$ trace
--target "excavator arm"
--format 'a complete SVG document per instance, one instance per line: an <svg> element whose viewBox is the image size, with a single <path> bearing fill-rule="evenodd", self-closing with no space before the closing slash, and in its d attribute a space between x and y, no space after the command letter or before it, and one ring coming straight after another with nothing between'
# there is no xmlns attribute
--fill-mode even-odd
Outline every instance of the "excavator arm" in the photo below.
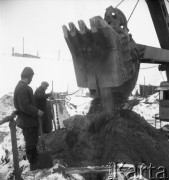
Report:
<svg viewBox="0 0 169 180"><path fill-rule="evenodd" d="M168 54L169 46L169 17L165 2L164 0L146 0L147 5L153 22L157 35L160 45L162 49L159 49L146 46L143 49L143 45L142 48L144 51L144 53L142 49L142 56L141 62L144 63L158 63L160 64L159 69L161 71L166 71L167 81L169 81L169 52ZM140 48L141 50L141 45Z"/></svg>
<svg viewBox="0 0 169 180"><path fill-rule="evenodd" d="M153 21L153 22L157 35L161 48L169 50L169 17L168 13L164 0L146 0L151 17Z"/></svg>

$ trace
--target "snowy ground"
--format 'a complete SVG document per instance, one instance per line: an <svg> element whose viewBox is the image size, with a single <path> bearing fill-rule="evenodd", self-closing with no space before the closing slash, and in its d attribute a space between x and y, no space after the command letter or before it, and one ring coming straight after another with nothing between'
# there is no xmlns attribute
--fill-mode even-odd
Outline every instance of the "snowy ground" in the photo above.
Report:
<svg viewBox="0 0 169 180"><path fill-rule="evenodd" d="M158 111L159 106L158 105L158 94L155 94L146 99L140 99L140 103L132 109L136 112L145 118L149 122L154 126L154 115L159 112ZM11 161L7 164L0 162L0 177L5 174L5 178L3 179L6 179L13 170L12 158L11 147L11 143L10 138L11 140L8 124L5 124L0 127L0 131L6 132L8 136L5 136L4 140L0 145L0 158L5 155L5 150L6 148L10 152L9 156L10 160ZM75 94L67 97L69 103L66 103L67 110L70 116L77 114L86 114L89 108L92 98L84 96L80 96ZM23 168L23 175L26 177L23 179L56 179L56 178L64 180L65 179L60 173L55 173L55 176L51 173L55 170L57 172L60 165L60 164L56 162L55 167L52 169L47 170L30 172L29 170L29 166L28 161L22 160L21 159L20 164ZM7 108L6 111L3 108L4 114L7 114L12 111L12 108L7 107L11 102L7 96L11 96L11 94L7 95L0 99L0 104ZM18 146L22 149L24 149L24 144L23 137L21 132L18 128L17 131L17 140ZM19 153L23 155L21 152ZM73 104L74 106L70 105Z"/></svg>
<svg viewBox="0 0 169 180"><path fill-rule="evenodd" d="M158 93L155 94L146 99L144 99L140 100L140 103L132 109L136 112L145 118L147 120L154 120L155 113L156 114L157 114L159 110L158 97L159 99L158 94Z"/></svg>
<svg viewBox="0 0 169 180"><path fill-rule="evenodd" d="M3 99L5 98L1 97L10 92L13 92L15 86L20 79L21 72L25 66L29 66L33 68L35 73L31 86L35 90L40 84L40 82L45 80L49 82L50 86L48 89L49 93L52 89L51 85L53 80L54 84L54 92L63 92L68 91L72 92L78 89L75 76L73 65L72 61L58 61L46 59L34 59L26 58L8 57L2 56L0 59L1 66L0 67L0 81L1 85L0 94L1 99L0 100L0 117L1 119L5 116L10 114L13 110L10 106L12 102L5 103L4 105ZM159 108L158 103L158 94L155 94L147 99L141 99L139 104L132 109L142 116L150 123L154 126L154 115L158 112ZM79 96L75 95L68 96L68 104L66 104L67 109L70 116L77 114L87 114L92 98ZM8 134L4 139L3 143L0 144L0 158L5 155L5 149L8 149L10 153L9 158L12 160L10 133L9 129L8 124L3 124L5 125L0 126L0 132L5 132ZM53 179L52 174L50 178L42 174L48 174L53 170L43 171L37 171L33 173L30 173L27 161L22 160L20 163L20 166L24 166L23 174L29 174L28 179L38 179L38 177L42 177L40 179ZM5 174L5 180L6 180L8 175L12 172L13 168L12 161L11 162L7 164L0 162L0 180L1 178L1 174ZM146 80L146 84L159 85L161 81L161 76L154 76L157 72L153 69L151 76L147 76ZM18 129L17 134L18 132L18 147L24 147L23 138L21 133ZM60 173L55 174L55 178L61 179L65 179ZM138 83L143 82L143 76L139 76ZM152 84L151 77L156 77L154 83L156 84ZM144 75L146 76L146 70L140 70L145 71ZM71 105L72 103L76 108Z"/></svg>
<svg viewBox="0 0 169 180"><path fill-rule="evenodd" d="M156 93L150 96L146 99L147 98L143 98L141 99L139 104L133 108L133 112L134 111L144 117L151 125L155 127L155 114L158 114L159 112L159 95L160 94ZM161 127L167 125L165 124L169 124L168 122L161 122ZM157 121L156 128L160 128L160 124L159 121Z"/></svg>

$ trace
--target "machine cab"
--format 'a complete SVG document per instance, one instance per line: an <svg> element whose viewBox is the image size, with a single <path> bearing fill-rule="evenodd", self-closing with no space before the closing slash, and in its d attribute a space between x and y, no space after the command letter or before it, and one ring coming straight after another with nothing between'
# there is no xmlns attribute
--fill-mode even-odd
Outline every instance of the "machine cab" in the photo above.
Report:
<svg viewBox="0 0 169 180"><path fill-rule="evenodd" d="M169 82L165 81L163 82L161 82L160 87L159 86L156 90L160 91L159 92L159 119L162 121L169 121Z"/></svg>

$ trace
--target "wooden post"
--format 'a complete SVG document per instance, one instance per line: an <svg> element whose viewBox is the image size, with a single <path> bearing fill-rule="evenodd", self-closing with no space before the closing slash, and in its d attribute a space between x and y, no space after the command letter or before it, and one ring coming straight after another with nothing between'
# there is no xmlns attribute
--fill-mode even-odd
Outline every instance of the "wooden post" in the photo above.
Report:
<svg viewBox="0 0 169 180"><path fill-rule="evenodd" d="M39 116L38 118L39 126L40 134L40 138L42 146L43 153L44 151L45 153L46 149L44 139L43 133L42 126L41 118Z"/></svg>
<svg viewBox="0 0 169 180"><path fill-rule="evenodd" d="M60 49L58 52L58 59L60 62Z"/></svg>
<svg viewBox="0 0 169 180"><path fill-rule="evenodd" d="M146 97L145 84L145 75L144 78L144 97Z"/></svg>
<svg viewBox="0 0 169 180"><path fill-rule="evenodd" d="M12 56L14 56L14 47L12 47Z"/></svg>
<svg viewBox="0 0 169 180"><path fill-rule="evenodd" d="M53 122L55 131L56 131L56 123L55 118L54 105L54 98L53 85L53 80L52 82L52 94L51 107L52 114L53 118Z"/></svg>
<svg viewBox="0 0 169 180"><path fill-rule="evenodd" d="M57 128L60 129L59 116L58 111L59 113L59 105L57 101L56 102L56 116L57 124Z"/></svg>
<svg viewBox="0 0 169 180"><path fill-rule="evenodd" d="M21 180L21 172L19 166L18 151L17 145L16 130L16 123L13 119L9 124L10 129L11 133L11 137L12 149L13 157L14 171L15 179L17 180Z"/></svg>
<svg viewBox="0 0 169 180"><path fill-rule="evenodd" d="M23 38L23 57L24 55L24 36Z"/></svg>

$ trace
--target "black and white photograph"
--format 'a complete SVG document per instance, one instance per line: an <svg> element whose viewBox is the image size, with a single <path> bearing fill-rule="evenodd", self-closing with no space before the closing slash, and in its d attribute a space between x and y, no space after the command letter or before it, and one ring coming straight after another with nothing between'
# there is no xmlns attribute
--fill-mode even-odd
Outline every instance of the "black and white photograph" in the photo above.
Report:
<svg viewBox="0 0 169 180"><path fill-rule="evenodd" d="M0 180L150 180L169 179L169 0L0 0L0 134Z"/></svg>

